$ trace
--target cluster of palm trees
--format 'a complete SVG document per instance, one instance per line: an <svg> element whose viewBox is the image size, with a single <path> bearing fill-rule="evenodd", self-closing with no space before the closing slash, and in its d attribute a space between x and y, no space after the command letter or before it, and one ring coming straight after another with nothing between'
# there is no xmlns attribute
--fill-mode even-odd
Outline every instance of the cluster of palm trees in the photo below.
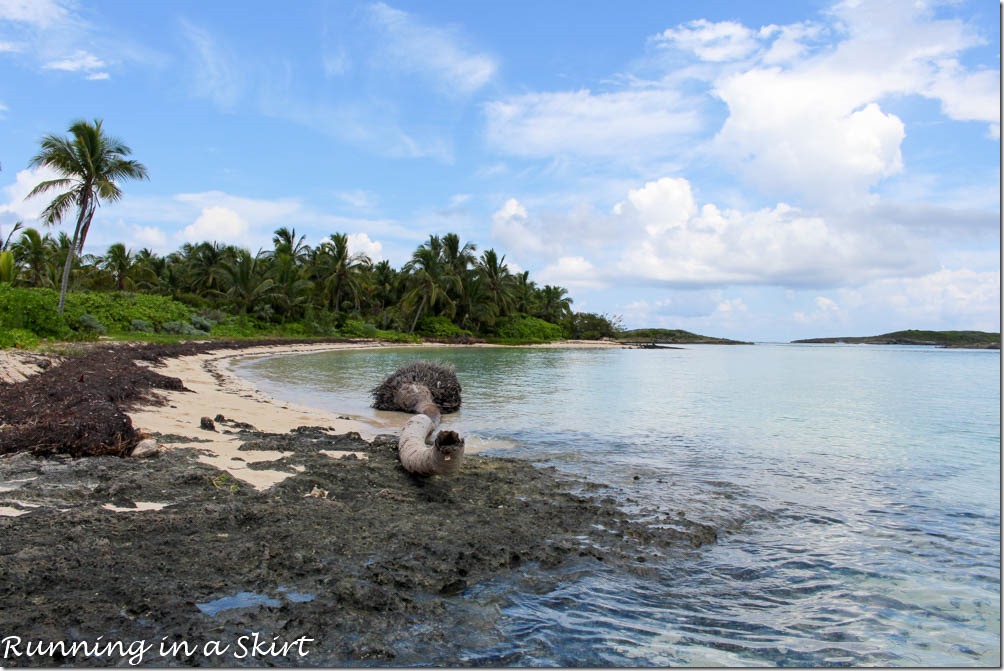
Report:
<svg viewBox="0 0 1004 671"><path fill-rule="evenodd" d="M76 288L103 291L132 291L170 296L193 306L252 316L266 322L287 323L322 317L338 322L352 316L385 328L413 332L423 317L444 317L459 328L489 333L499 318L524 313L560 325L570 318L572 301L564 288L548 285L539 288L526 272L511 274L504 258L490 248L478 256L474 243L462 243L457 234L433 235L416 249L402 269L395 269L385 260L374 263L367 255L351 252L348 235L336 232L313 247L292 228L282 227L273 233L273 248L253 254L245 248L208 242L183 245L178 251L162 256L146 248L134 253L121 243L112 244L103 255L79 255L72 260L70 284ZM72 240L64 232L55 237L32 228L19 229L20 237L6 242L14 270L0 280L23 286L60 287Z"/></svg>
<svg viewBox="0 0 1004 671"><path fill-rule="evenodd" d="M28 195L56 194L42 214L42 222L52 226L72 213L76 222L71 236L61 232L55 237L17 224L0 242L0 282L60 289L59 310L61 314L70 284L82 289L147 292L167 295L197 307L214 308L277 323L356 316L379 327L413 332L424 317L444 318L457 327L475 332L490 332L499 319L518 314L531 315L555 324L572 323L571 300L564 288L548 285L539 288L525 272L511 274L503 257L490 248L478 256L475 244L463 243L456 234L431 235L400 270L385 261L374 263L365 255L350 252L348 235L336 232L312 248L291 227L275 230L272 249L253 254L245 248L209 242L187 245L163 257L146 248L134 253L121 243L112 244L103 256L83 255L84 242L99 204L117 200L123 195L118 183L126 179L147 179L147 169L131 158L129 147L104 132L101 120L72 123L69 136L47 135L41 139L39 153L31 159L30 166L52 168L59 177L39 183Z"/></svg>

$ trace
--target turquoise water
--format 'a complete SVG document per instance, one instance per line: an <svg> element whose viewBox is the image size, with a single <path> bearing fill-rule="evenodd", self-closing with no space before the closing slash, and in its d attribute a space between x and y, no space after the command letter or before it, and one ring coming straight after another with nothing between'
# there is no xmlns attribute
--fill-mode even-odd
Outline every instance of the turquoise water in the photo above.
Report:
<svg viewBox="0 0 1004 671"><path fill-rule="evenodd" d="M456 661L474 665L791 665L1000 666L1000 352L881 346L757 345L740 347L693 346L677 350L457 349L360 351L279 357L243 362L238 369L276 397L385 422L400 422L394 415L370 410L368 391L403 362L423 357L454 362L464 391L464 408L447 420L479 445L607 484L624 508L643 518L678 512L721 529L719 542L647 565L645 573L617 571L597 563L566 566L556 585L524 574L472 588L461 598L497 613L490 632L472 639Z"/></svg>

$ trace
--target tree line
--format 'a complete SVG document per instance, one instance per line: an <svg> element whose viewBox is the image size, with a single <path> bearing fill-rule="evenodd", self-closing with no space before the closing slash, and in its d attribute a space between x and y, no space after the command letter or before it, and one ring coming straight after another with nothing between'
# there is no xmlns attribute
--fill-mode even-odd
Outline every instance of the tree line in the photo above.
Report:
<svg viewBox="0 0 1004 671"><path fill-rule="evenodd" d="M537 319L558 326L563 337L606 337L616 335L616 318L572 312L573 300L563 286L539 285L525 272L513 273L496 249L483 250L453 233L429 236L400 269L350 250L347 233L333 233L313 247L294 228L282 226L273 232L272 247L254 253L243 247L215 242L188 243L164 256L145 248L134 252L121 243L112 244L102 255L83 255L82 249L98 204L121 198L120 180L147 178L146 167L128 157L129 147L105 134L100 122L75 121L68 137L47 135L29 165L53 167L61 177L38 184L30 195L57 194L42 214L42 222L53 226L73 212L75 224L72 236L60 231L56 236L17 224L0 243L0 281L16 286L60 288L59 309L61 315L68 289L128 292L164 295L197 309L222 311L268 324L311 323L336 327L347 319L360 319L380 329L445 336L463 334L498 334L500 326L517 318Z"/></svg>

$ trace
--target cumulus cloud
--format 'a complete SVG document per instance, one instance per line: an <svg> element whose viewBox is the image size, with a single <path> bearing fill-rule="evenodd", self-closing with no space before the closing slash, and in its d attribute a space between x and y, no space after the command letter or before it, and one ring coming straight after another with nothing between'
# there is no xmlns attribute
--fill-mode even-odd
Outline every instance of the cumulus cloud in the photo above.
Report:
<svg viewBox="0 0 1004 671"><path fill-rule="evenodd" d="M938 268L937 252L928 238L890 218L864 224L852 219L832 218L783 203L748 211L699 201L688 179L668 176L633 189L606 214L579 215L574 211L541 215L531 212L516 199L511 199L493 215L493 235L507 249L551 265L547 272L563 272L583 286L605 283L683 288L732 286L833 287L859 285L879 278L922 275ZM591 231L606 231L596 238Z"/></svg>
<svg viewBox="0 0 1004 671"><path fill-rule="evenodd" d="M842 289L839 293L841 303L860 312L881 317L895 328L967 328L997 332L1000 326L1001 280L999 271L980 272L967 269L945 269L916 277L886 278L859 287Z"/></svg>
<svg viewBox="0 0 1004 671"><path fill-rule="evenodd" d="M819 31L803 31L787 38L786 53L800 45L807 56L785 64L767 44L740 68L720 71L713 77L713 91L728 107L729 115L713 142L716 155L731 163L755 184L773 194L797 194L815 203L842 203L866 198L872 187L903 168L901 146L906 134L903 120L881 108L891 97L915 95L938 99L946 116L955 120L976 120L991 123L991 133L999 138L999 90L996 72L965 70L955 56L983 41L962 21L933 19L930 9L920 2L840 2L830 12L832 33L838 38L834 48L809 50L808 39ZM757 36L773 40L778 30L761 30Z"/></svg>
<svg viewBox="0 0 1004 671"><path fill-rule="evenodd" d="M648 175L691 160L711 161L738 175L767 197L818 207L868 203L879 185L905 170L902 147L908 131L902 111L922 97L937 100L947 119L988 123L990 137L999 139L999 72L991 66L973 69L962 56L988 41L963 20L938 18L928 4L906 0L837 2L816 20L783 25L747 26L734 21L714 22L702 19L669 28L651 38L652 53L634 73L613 75L601 93L589 90L529 92L500 99L484 105L487 141L499 151L514 156L562 161L603 159Z"/></svg>
<svg viewBox="0 0 1004 671"><path fill-rule="evenodd" d="M630 192L628 198L614 207L622 231L638 231L618 262L618 270L625 276L677 285L768 284L787 286L836 286L899 273L916 273L936 263L932 251L897 227L851 229L783 203L751 212L720 208L711 202L698 207L691 196L689 183L681 179L662 179Z"/></svg>
<svg viewBox="0 0 1004 671"><path fill-rule="evenodd" d="M378 241L371 240L369 236L365 233L352 233L347 236L348 246L350 254L364 254L373 261L376 262L382 259L382 244Z"/></svg>
<svg viewBox="0 0 1004 671"><path fill-rule="evenodd" d="M195 243L206 241L235 244L235 241L244 241L249 230L249 223L232 209L216 206L204 208L194 222L183 229L181 236L184 241Z"/></svg>
<svg viewBox="0 0 1004 671"><path fill-rule="evenodd" d="M540 281L545 284L560 286L571 289L580 288L590 288L594 289L607 287L608 283L601 277L597 268L589 261L581 256L560 257L555 263L549 265L539 272Z"/></svg>
<svg viewBox="0 0 1004 671"><path fill-rule="evenodd" d="M492 216L492 222L491 233L493 238L499 242L502 247L518 255L538 255L547 251L548 247L542 239L539 233L530 225L526 208L515 198L510 198Z"/></svg>
<svg viewBox="0 0 1004 671"><path fill-rule="evenodd" d="M27 200L26 197L39 183L59 178L60 174L50 168L44 166L39 168L21 170L16 173L14 183L2 188L4 202L0 203L0 223L12 223L18 220L23 220L26 225L38 226L38 220L42 211L51 201L54 195L39 195Z"/></svg>

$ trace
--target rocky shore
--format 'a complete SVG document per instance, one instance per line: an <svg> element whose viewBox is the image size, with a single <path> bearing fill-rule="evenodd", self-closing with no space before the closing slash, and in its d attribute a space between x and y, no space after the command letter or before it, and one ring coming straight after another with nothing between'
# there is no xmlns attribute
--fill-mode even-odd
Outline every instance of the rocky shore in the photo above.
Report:
<svg viewBox="0 0 1004 671"><path fill-rule="evenodd" d="M652 558L715 541L716 530L682 517L638 523L622 512L600 488L518 460L473 454L458 475L445 479L411 477L397 464L395 435L381 435L369 441L319 424L276 434L256 429L253 417L216 416L215 430L237 442L240 453L276 455L247 465L287 475L268 488L255 487L208 462L191 436L157 435L163 448L154 457L96 456L77 458L49 450L38 454L21 451L0 457L0 609L2 666L113 665L333 666L379 664L504 664L505 660L478 657L478 650L491 642L498 612L479 608L464 595L484 581L519 573L545 583L570 564L611 563L642 572ZM155 402L153 377L148 387L137 381L131 402ZM175 352L158 349L156 357L171 357Z"/></svg>

